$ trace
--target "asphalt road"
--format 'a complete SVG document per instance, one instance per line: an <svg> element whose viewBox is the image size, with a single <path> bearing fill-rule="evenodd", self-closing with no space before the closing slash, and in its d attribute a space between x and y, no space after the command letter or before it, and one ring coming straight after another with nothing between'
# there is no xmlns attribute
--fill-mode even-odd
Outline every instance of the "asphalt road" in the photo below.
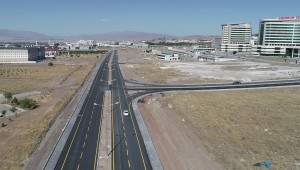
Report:
<svg viewBox="0 0 300 170"><path fill-rule="evenodd" d="M267 81L253 82L249 82L238 84L227 83L211 84L188 85L180 85L182 84L175 85L171 85L151 84L135 86L128 86L127 85L126 90L143 90L162 91L191 90L200 90L221 89L226 89L247 88L258 88L267 87L288 86L298 86L300 85L300 81L299 79L296 79L292 80L279 80Z"/></svg>
<svg viewBox="0 0 300 170"><path fill-rule="evenodd" d="M127 97L129 96L125 89L122 75L119 66L118 60L117 51L115 51L112 62L112 97L112 108L111 106L112 113L112 143L113 149L111 153L112 155L112 170L123 170L132 169L137 170L148 169L148 170L152 169L140 132L134 115L132 109L131 104L131 100ZM129 116L123 116L123 110L129 110ZM118 102L120 104L113 104Z"/></svg>
<svg viewBox="0 0 300 170"><path fill-rule="evenodd" d="M97 168L98 153L98 149L100 138L102 115L102 111L104 99L105 91L108 90L108 63L112 53L110 52L104 60L99 69L89 92L81 110L67 141L56 166L55 169L59 169L76 170L80 169L85 170L91 170Z"/></svg>

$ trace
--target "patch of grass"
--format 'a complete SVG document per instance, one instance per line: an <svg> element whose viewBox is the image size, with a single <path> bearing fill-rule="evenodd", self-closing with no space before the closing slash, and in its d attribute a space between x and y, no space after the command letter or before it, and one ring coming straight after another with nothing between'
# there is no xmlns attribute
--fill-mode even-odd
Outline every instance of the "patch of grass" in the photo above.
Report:
<svg viewBox="0 0 300 170"><path fill-rule="evenodd" d="M170 102L173 106L172 110L178 119L178 120L185 119L185 123L199 138L204 144L208 151L213 154L217 161L223 165L225 169L254 169L253 164L258 162L269 161L273 162L272 169L296 169L295 163L300 160L300 123L300 111L300 88L283 88L281 89L266 89L238 91L208 92L171 94L167 94L159 99L165 106Z"/></svg>
<svg viewBox="0 0 300 170"><path fill-rule="evenodd" d="M140 64L138 65L134 65L136 71L140 76L145 78L145 79L149 80L154 83L164 83L168 80L167 79L173 78L179 75L181 73L179 72L174 71L176 70L169 68L165 69L159 68L162 67L160 64Z"/></svg>

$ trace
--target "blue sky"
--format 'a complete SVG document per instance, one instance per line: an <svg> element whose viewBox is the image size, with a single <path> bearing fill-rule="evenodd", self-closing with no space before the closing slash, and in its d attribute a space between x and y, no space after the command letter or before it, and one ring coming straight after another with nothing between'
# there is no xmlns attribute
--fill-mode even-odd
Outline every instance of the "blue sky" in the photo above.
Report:
<svg viewBox="0 0 300 170"><path fill-rule="evenodd" d="M94 0L50 0L46 1L42 0L7 0L0 3L0 29L25 30L51 35L66 35L93 34L118 31L135 31L159 33L169 34L182 36L185 35L219 35L221 31L221 24L235 22L248 22L252 24L253 29L253 33L257 33L259 20L267 18L275 18L281 16L300 16L300 12L299 8L300 4L300 0L225 0L210 0L206 1L200 0L175 0L171 1L163 0L116 0L112 1Z"/></svg>

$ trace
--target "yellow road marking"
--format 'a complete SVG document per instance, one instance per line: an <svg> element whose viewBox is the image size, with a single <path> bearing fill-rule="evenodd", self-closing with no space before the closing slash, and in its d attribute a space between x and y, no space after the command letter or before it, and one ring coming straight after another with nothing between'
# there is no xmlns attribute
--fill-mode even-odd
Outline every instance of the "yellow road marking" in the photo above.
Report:
<svg viewBox="0 0 300 170"><path fill-rule="evenodd" d="M91 123L91 119L89 123L90 125Z"/></svg>
<svg viewBox="0 0 300 170"><path fill-rule="evenodd" d="M88 132L89 130L89 125L88 127Z"/></svg>
<svg viewBox="0 0 300 170"><path fill-rule="evenodd" d="M86 133L85 140L87 138L87 134Z"/></svg>
<svg viewBox="0 0 300 170"><path fill-rule="evenodd" d="M128 148L127 150L127 157L128 155Z"/></svg>
<svg viewBox="0 0 300 170"><path fill-rule="evenodd" d="M130 161L128 159L128 165L130 168Z"/></svg>
<svg viewBox="0 0 300 170"><path fill-rule="evenodd" d="M125 138L125 144L127 147L127 140Z"/></svg>
<svg viewBox="0 0 300 170"><path fill-rule="evenodd" d="M83 148L85 147L85 143L84 141Z"/></svg>
<svg viewBox="0 0 300 170"><path fill-rule="evenodd" d="M82 158L83 152L81 152L80 159Z"/></svg>
<svg viewBox="0 0 300 170"><path fill-rule="evenodd" d="M78 170L80 169L80 164L78 164L77 169Z"/></svg>

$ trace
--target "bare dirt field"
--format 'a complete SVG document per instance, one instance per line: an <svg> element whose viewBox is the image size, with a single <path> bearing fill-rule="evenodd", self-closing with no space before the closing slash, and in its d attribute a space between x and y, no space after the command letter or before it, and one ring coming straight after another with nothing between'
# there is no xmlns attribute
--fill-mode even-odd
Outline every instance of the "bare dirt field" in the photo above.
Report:
<svg viewBox="0 0 300 170"><path fill-rule="evenodd" d="M146 97L145 103L139 104L143 118L165 169L217 169L221 166L221 169L267 169L263 167L255 167L254 164L269 161L273 163L269 169L300 169L300 143L299 122L300 90L298 86L293 88L279 88L227 91L203 92L189 92L158 94ZM283 79L299 78L299 66L292 63L285 63L276 60L246 59L241 58L234 61L218 62L160 62L155 59L155 55L150 55L153 59L142 60L144 54L142 50L138 51L120 51L120 60L127 63L121 66L127 80L132 79L143 82L180 83L229 82L234 80L251 81L271 79ZM173 70L174 74L161 76L161 80L156 79L159 75L163 75L165 69ZM135 56L141 63L131 63L125 59L128 55L133 61ZM150 65L159 65L162 69L154 69ZM148 69L148 71L138 71L144 65L150 66L141 69Z"/></svg>
<svg viewBox="0 0 300 170"><path fill-rule="evenodd" d="M147 53L143 50L133 49L127 49L119 52L122 57L120 60L127 64L123 64L124 71L129 70L134 74L139 76L133 76L130 74L127 79L130 79L142 82L153 83L167 83L171 84L180 83L188 84L205 83L210 83L231 82L237 80L244 82L265 80L288 79L300 78L300 65L294 65L294 59L288 59L287 63L284 63L282 58L273 58L275 59L258 57L253 58L249 57L236 57L235 60L221 61L185 62L187 61L162 61L158 60L156 55Z"/></svg>
<svg viewBox="0 0 300 170"><path fill-rule="evenodd" d="M44 136L48 129L60 112L71 99L75 93L82 84L90 71L98 59L97 59L96 55L86 55L79 57L58 57L54 60L45 60L37 64L23 65L0 65L0 69L3 74L0 73L1 91L9 91L15 93L20 93L34 90L41 92L37 94L29 97L35 99L38 103L38 108L26 111L16 116L12 116L0 118L0 124L4 123L6 127L0 127L0 169L21 169L28 158L35 149ZM53 67L47 66L50 61L54 63Z"/></svg>

